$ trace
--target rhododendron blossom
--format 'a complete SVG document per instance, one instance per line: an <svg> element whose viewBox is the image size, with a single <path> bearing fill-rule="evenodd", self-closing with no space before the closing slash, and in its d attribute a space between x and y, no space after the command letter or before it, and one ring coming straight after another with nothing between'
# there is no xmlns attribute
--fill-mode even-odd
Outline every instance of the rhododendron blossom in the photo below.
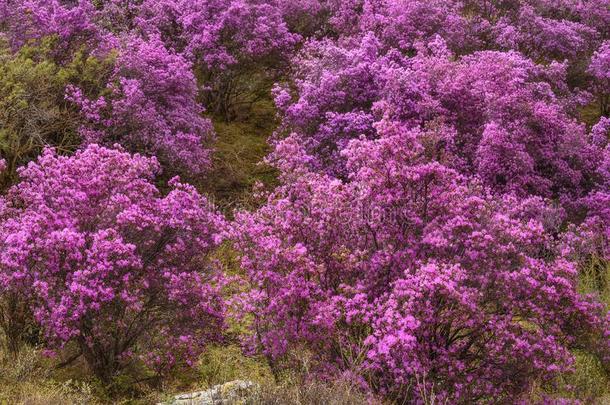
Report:
<svg viewBox="0 0 610 405"><path fill-rule="evenodd" d="M297 41L299 36L290 33L283 19L281 10L272 2L263 2L243 0L195 2L178 0L146 0L140 7L136 21L140 29L149 35L160 35L173 49L184 52L193 61L200 60L210 69L226 68L237 63L242 59L250 59L253 63L255 58L264 58L275 52L283 52Z"/></svg>
<svg viewBox="0 0 610 405"><path fill-rule="evenodd" d="M518 50L533 58L540 59L577 62L577 58L592 50L596 40L607 39L610 16L607 0L599 0L583 2L546 0L502 1L473 0L463 1L350 0L350 1L328 1L331 14L330 23L339 34L350 36L358 36L372 31L379 35L387 46L411 51L416 41L428 41L439 35L450 44L451 50L462 53L485 49Z"/></svg>
<svg viewBox="0 0 610 405"><path fill-rule="evenodd" d="M342 47L330 41L312 41L306 44L302 53L294 62L297 66L294 79L294 86L298 90L295 98L288 88L278 86L274 89L275 101L282 117L282 122L277 134L279 138L283 133L296 132L306 149L316 159L315 167L337 174L341 173L344 163L339 151L346 146L346 142L361 135L372 135L374 118L371 112L372 103L379 98L383 84L381 73L386 65L385 59L380 57L380 43L372 34L355 43L347 43Z"/></svg>
<svg viewBox="0 0 610 405"><path fill-rule="evenodd" d="M550 235L561 224L562 212L540 198L494 197L485 187L430 159L424 133L383 122L377 125L381 139L352 141L344 151L350 182L344 182L304 169L300 162L303 151L296 142L281 146L284 160L278 161L286 182L270 195L267 204L255 213L240 213L232 235L243 254L242 264L254 289L237 300L240 309L253 317L251 343L281 367L290 351L303 346L314 352L321 373L357 372L374 388L399 400L422 400L415 382L425 376L427 386L443 399L459 401L483 397L514 398L526 392L533 379L549 380L572 363L570 348L579 342L599 338L603 325L601 307L590 298L580 296L576 290L576 264L561 258Z"/></svg>
<svg viewBox="0 0 610 405"><path fill-rule="evenodd" d="M162 196L152 182L159 167L156 160L92 145L70 157L62 157L47 148L38 160L19 170L21 182L11 188L0 202L0 300L25 300L41 326L49 344L55 347L74 342L95 374L106 383L136 356L143 356L153 369L162 372L180 360L195 359L208 342L217 340L223 323L223 310L213 269L204 256L216 246L223 222L210 205L194 188L175 179L170 182L171 191ZM3 313L3 317L8 318L15 314Z"/></svg>
<svg viewBox="0 0 610 405"><path fill-rule="evenodd" d="M104 53L117 43L113 35L96 24L97 13L93 4L87 0L80 0L76 2L69 2L58 0L0 0L0 24L7 26L6 35L12 48L16 50L24 45L48 36L55 36L59 39L55 53L60 60L68 59L71 52L86 49L93 52Z"/></svg>
<svg viewBox="0 0 610 405"><path fill-rule="evenodd" d="M134 37L127 40L121 48L113 74L107 87L107 94L92 100L87 98L79 88L69 87L66 96L81 107L85 120L81 133L86 143L119 143L130 150L157 155L162 164L189 173L201 173L209 167L210 161L208 145L213 138L213 130L210 120L202 116L204 109L197 101L197 85L189 63L181 56L167 50L159 39L154 37L147 41Z"/></svg>
<svg viewBox="0 0 610 405"><path fill-rule="evenodd" d="M147 36L160 36L168 48L180 53L198 68L206 103L212 112L231 120L237 106L248 102L248 92L257 85L256 81L276 77L280 68L301 38L299 34L291 32L284 18L284 12L275 1L227 0L205 1L173 0L145 0L140 7L135 21L139 30Z"/></svg>
<svg viewBox="0 0 610 405"><path fill-rule="evenodd" d="M590 74L594 77L593 91L598 94L600 106L600 113L606 117L610 115L610 40L606 40L594 54L588 69Z"/></svg>
<svg viewBox="0 0 610 405"><path fill-rule="evenodd" d="M601 150L588 142L585 127L570 116L568 107L570 101L562 96L561 71L557 80L559 66L543 67L515 52L479 52L456 59L440 38L426 46L419 46L418 55L405 59L391 52L386 55L380 54L380 44L373 35L368 35L358 44L346 43L345 47L330 43L313 43L303 51L295 78L296 95L281 87L276 88L275 95L282 119L278 137L285 133L295 133L311 157L312 167L342 177L345 164L340 154L349 140L362 136L375 139L374 122L385 115L406 128L420 128L437 132L438 159L465 174L476 174L487 184L500 191L540 195L550 197L565 194L578 195L589 190Z"/></svg>

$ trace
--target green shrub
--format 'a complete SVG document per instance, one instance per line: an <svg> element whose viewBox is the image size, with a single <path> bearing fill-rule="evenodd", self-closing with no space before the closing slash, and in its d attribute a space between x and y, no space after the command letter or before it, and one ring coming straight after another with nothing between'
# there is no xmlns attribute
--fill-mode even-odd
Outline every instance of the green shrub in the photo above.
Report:
<svg viewBox="0 0 610 405"><path fill-rule="evenodd" d="M111 69L112 59L101 61L83 52L76 53L68 64L60 65L53 60L51 54L56 38L46 38L39 46L25 46L16 53L12 53L5 43L0 42L0 155L6 160L8 168L0 176L0 191L14 181L16 168L35 158L43 146L50 145L57 147L60 152L72 152L81 142L77 134L80 115L75 106L64 98L66 85L75 84L90 91L94 88L101 87Z"/></svg>

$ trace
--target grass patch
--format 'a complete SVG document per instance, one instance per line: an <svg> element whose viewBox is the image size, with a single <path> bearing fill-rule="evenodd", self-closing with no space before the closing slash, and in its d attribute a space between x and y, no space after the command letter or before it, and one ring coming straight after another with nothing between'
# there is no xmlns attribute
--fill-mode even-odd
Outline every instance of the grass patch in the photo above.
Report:
<svg viewBox="0 0 610 405"><path fill-rule="evenodd" d="M217 135L217 139L214 145L213 165L212 169L200 183L201 188L211 196L218 207L225 213L231 215L232 209L253 207L254 203L251 194L252 188L256 182L261 182L265 185L270 187L276 184L276 170L261 162L271 149L267 140L276 127L276 121L275 110L271 99L260 101L253 105L251 112L247 117L242 120L228 123L221 120L214 120L214 125Z"/></svg>
<svg viewBox="0 0 610 405"><path fill-rule="evenodd" d="M200 376L201 388L209 387L231 381L238 380L248 380L262 385L273 383L273 377L270 369L264 360L253 357L247 357L243 355L240 347L235 345L211 347L201 358L198 371Z"/></svg>

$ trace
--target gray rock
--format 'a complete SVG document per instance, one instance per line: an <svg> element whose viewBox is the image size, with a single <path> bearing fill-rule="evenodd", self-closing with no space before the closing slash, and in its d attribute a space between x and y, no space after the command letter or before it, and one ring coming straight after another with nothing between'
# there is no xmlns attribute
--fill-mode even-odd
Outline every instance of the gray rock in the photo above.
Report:
<svg viewBox="0 0 610 405"><path fill-rule="evenodd" d="M214 386L208 390L189 393L175 396L173 400L158 404L161 405L236 405L245 404L248 398L251 398L259 387L256 383L250 381L238 380L237 380Z"/></svg>

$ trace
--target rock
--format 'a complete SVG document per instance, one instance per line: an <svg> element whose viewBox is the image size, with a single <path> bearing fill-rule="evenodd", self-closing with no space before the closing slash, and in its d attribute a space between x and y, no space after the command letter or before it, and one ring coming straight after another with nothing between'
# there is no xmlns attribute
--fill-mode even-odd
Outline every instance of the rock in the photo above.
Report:
<svg viewBox="0 0 610 405"><path fill-rule="evenodd" d="M208 390L176 395L173 400L157 404L160 405L233 405L244 404L248 398L252 396L259 387L256 383L250 381L237 380L214 386Z"/></svg>

